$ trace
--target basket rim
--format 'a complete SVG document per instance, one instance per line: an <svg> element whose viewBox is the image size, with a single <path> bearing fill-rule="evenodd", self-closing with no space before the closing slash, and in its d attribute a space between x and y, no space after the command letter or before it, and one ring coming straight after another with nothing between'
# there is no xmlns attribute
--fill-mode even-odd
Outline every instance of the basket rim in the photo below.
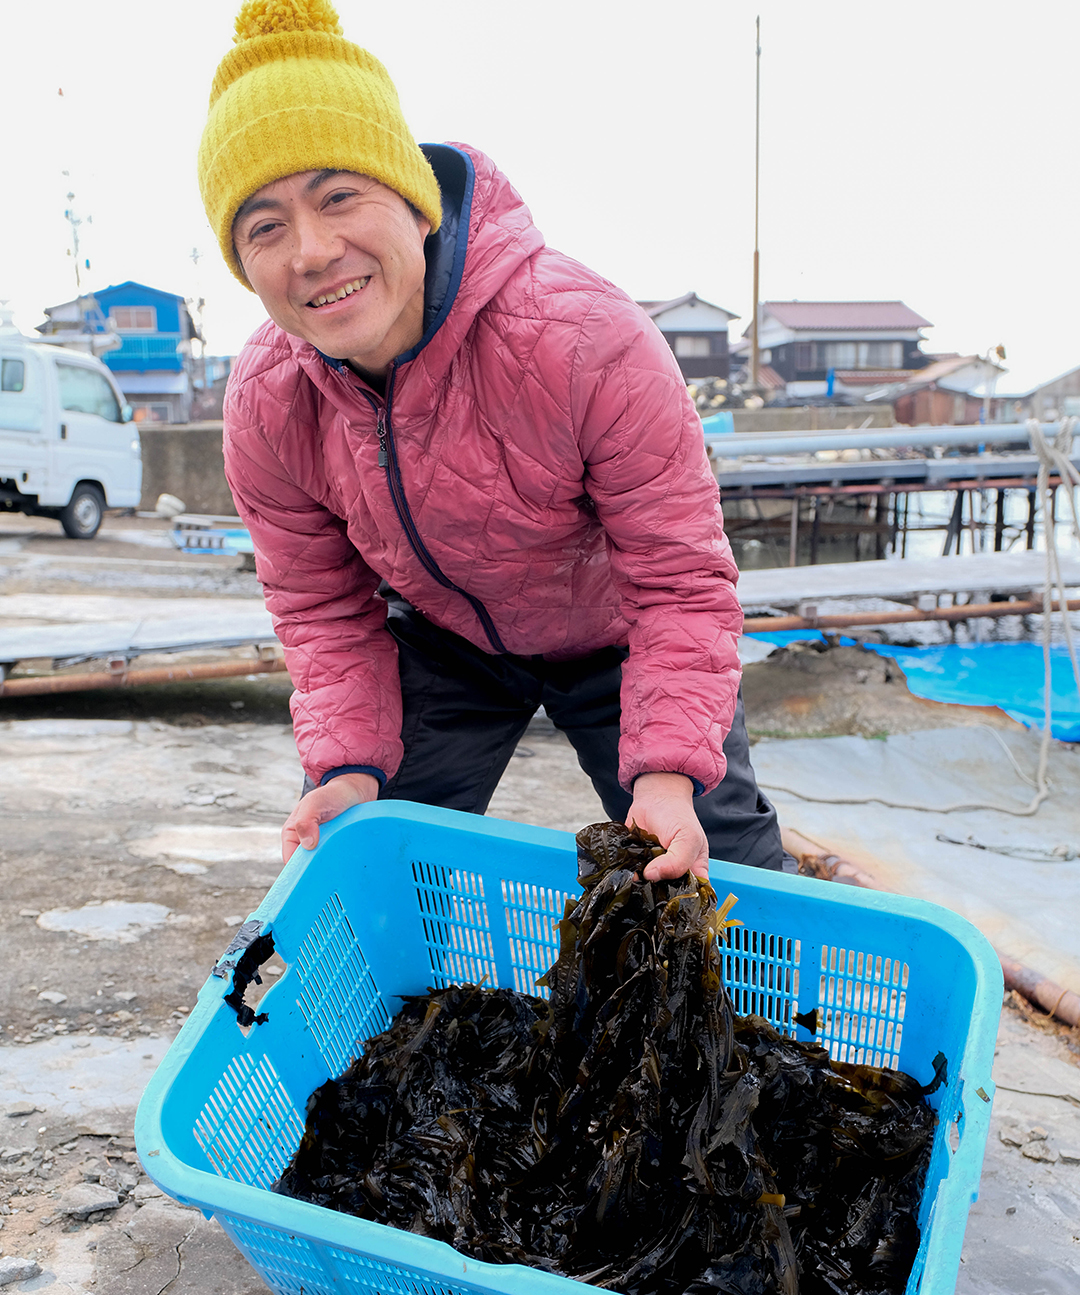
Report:
<svg viewBox="0 0 1080 1295"><path fill-rule="evenodd" d="M211 976L199 992L197 1003L142 1094L136 1117L136 1146L145 1171L162 1190L209 1216L221 1215L289 1233L319 1247L337 1247L445 1282L467 1282L504 1294L539 1289L556 1282L560 1290L573 1279L514 1264L495 1264L473 1259L443 1242L344 1214L190 1165L169 1148L162 1123L169 1096L212 1019L223 1009L234 980L226 960L224 978ZM930 901L710 860L710 878L719 894L748 885L760 892L806 895L852 913L874 912L894 923L914 922L933 927L953 940L970 961L972 972L971 1019L960 1056L950 1059L948 1122L959 1110L965 1119L965 1135L936 1186L925 1216L922 1270L917 1260L911 1279L924 1295L952 1288L969 1204L975 1198L994 1088L990 1075L997 1032L981 1023L991 1007L996 1021L1002 986L1001 964L988 939L966 918ZM464 835L497 839L503 845L523 844L572 855L576 847L572 833L397 801L377 801L351 809L322 828L323 842L366 822L412 824L449 829L459 839ZM251 916L268 934L318 851L297 850ZM976 1084L986 1097L968 1099Z"/></svg>

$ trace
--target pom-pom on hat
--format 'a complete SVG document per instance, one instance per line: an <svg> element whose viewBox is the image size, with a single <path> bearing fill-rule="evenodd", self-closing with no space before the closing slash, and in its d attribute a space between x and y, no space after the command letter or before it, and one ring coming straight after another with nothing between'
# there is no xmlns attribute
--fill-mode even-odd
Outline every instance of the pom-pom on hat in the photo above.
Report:
<svg viewBox="0 0 1080 1295"><path fill-rule="evenodd" d="M219 65L212 84L209 112L198 155L200 187L207 215L227 264L239 280L249 287L233 248L232 225L240 206L261 187L275 180L309 170L338 169L368 175L393 189L420 211L437 230L441 219L441 199L435 175L404 122L394 85L382 64L374 56L342 37L338 15L328 0L246 0L237 18L235 44Z"/></svg>

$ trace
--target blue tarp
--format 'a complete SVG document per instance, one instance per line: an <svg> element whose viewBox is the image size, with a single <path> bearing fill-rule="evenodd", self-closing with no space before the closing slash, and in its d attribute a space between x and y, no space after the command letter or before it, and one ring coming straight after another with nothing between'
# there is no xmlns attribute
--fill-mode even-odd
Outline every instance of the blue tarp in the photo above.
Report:
<svg viewBox="0 0 1080 1295"><path fill-rule="evenodd" d="M910 691L921 698L944 703L996 706L1027 727L1042 728L1044 713L1044 664L1041 644L1023 642L1011 643L955 644L914 648L868 643L866 648L896 660L905 675ZM1051 650L1052 734L1061 741L1080 742L1080 701L1067 650L1062 646ZM750 637L785 645L795 641L825 638L820 632L804 630L754 634ZM843 636L840 643L851 645L856 641Z"/></svg>

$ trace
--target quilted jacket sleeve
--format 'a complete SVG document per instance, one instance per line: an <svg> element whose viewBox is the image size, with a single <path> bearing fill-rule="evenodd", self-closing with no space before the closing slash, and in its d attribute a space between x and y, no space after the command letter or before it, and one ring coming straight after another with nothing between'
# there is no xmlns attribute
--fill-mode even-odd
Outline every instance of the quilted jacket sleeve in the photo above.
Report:
<svg viewBox="0 0 1080 1295"><path fill-rule="evenodd" d="M584 323L571 379L570 405L586 469L585 483L606 533L612 567L629 624L629 657L623 672L620 780L627 789L641 772L680 772L694 779L698 791L713 789L726 773L722 745L733 719L741 673L736 644L743 620L735 589L737 570L723 527L718 488L705 454L701 425L671 351L657 329L636 306L613 293L597 300Z"/></svg>
<svg viewBox="0 0 1080 1295"><path fill-rule="evenodd" d="M291 699L295 740L306 773L317 785L328 771L348 766L391 777L401 761L401 702L396 645L384 626L387 607L377 591L378 579L348 539L344 522L292 480L240 393L230 387L225 410L225 469L236 505L253 538L258 574L295 689Z"/></svg>

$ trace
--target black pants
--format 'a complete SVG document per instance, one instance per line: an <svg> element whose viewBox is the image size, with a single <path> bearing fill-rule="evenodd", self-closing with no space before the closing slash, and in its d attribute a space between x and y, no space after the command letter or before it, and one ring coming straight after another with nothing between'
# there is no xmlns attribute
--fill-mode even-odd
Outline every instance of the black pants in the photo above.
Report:
<svg viewBox="0 0 1080 1295"><path fill-rule="evenodd" d="M399 769L381 790L379 799L400 799L483 814L526 728L541 704L554 725L566 734L611 820L624 822L633 798L618 782L621 668L628 650L612 647L578 660L551 662L539 657L491 656L457 635L437 628L402 598L390 592L387 626L398 644L403 711L404 758ZM740 692L733 726L724 744L728 772L719 786L693 802L709 842L709 857L774 870L787 870L775 810L758 790L751 765Z"/></svg>

